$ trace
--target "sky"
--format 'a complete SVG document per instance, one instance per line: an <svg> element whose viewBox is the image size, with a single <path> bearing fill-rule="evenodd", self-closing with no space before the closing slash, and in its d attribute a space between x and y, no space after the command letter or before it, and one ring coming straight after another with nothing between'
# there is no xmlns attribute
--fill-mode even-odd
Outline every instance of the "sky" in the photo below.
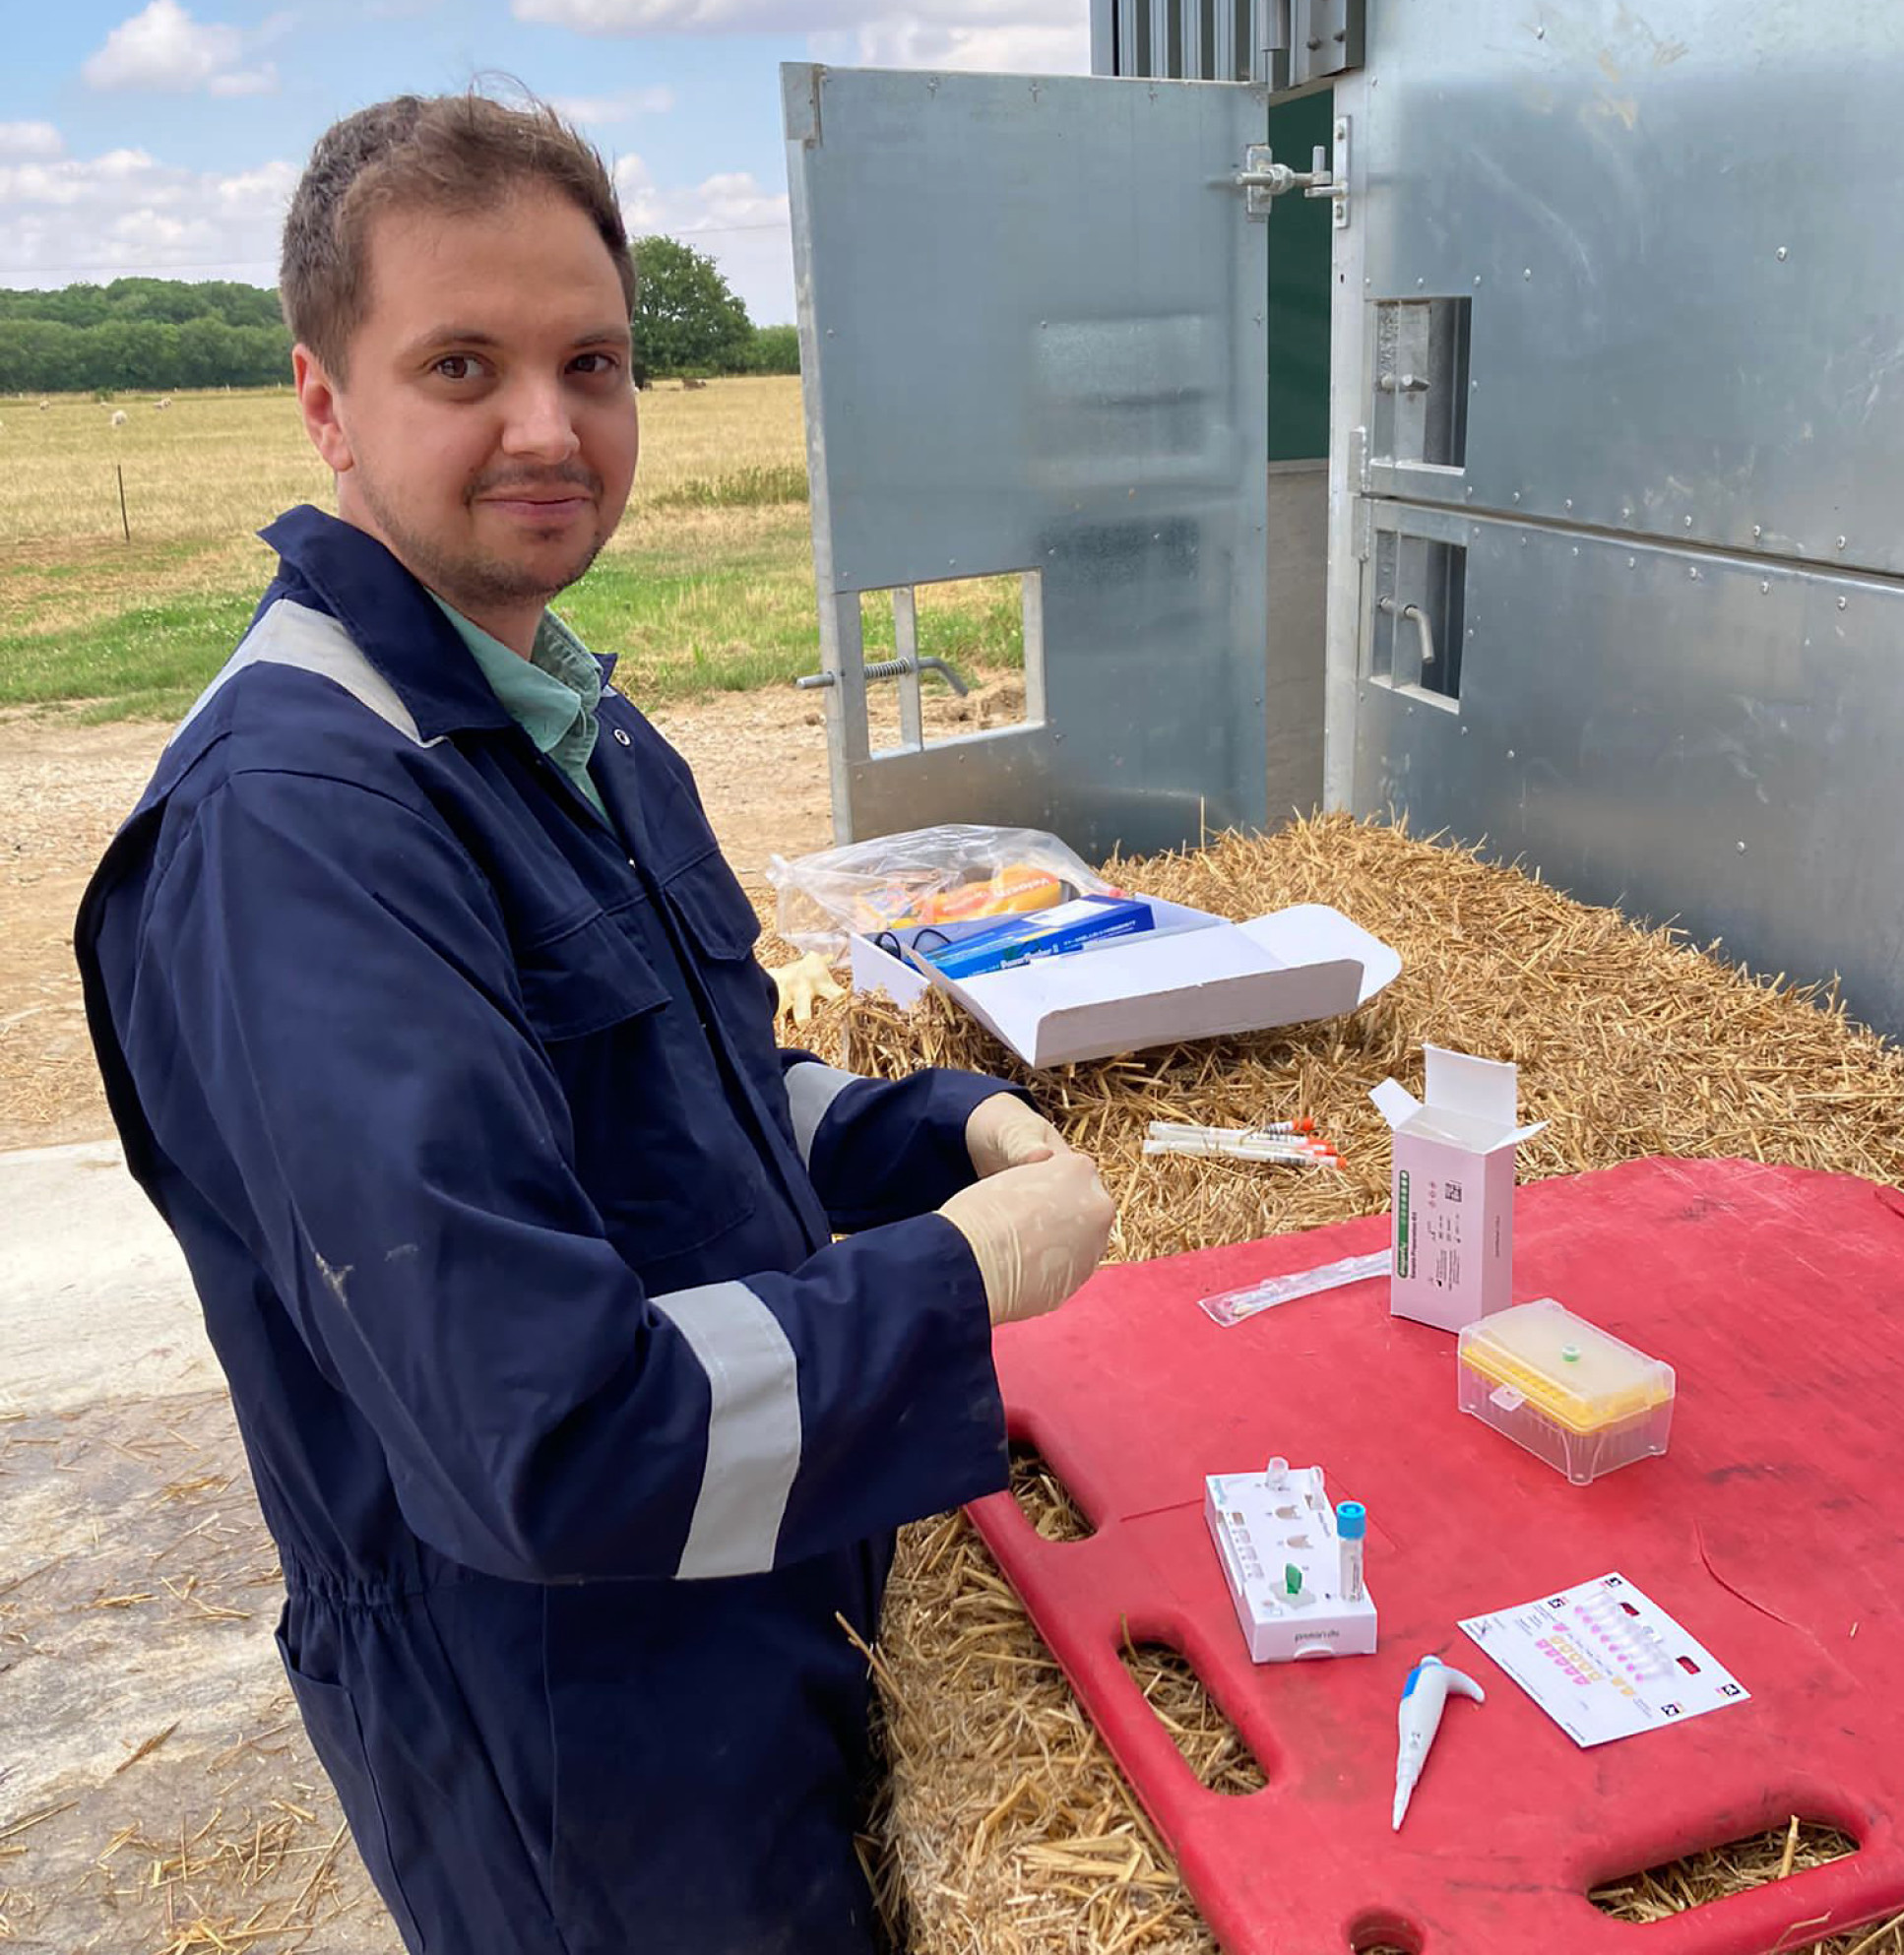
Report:
<svg viewBox="0 0 1904 1955"><path fill-rule="evenodd" d="M390 95L457 91L485 76L507 76L566 110L612 164L631 234L665 232L714 256L759 325L792 322L794 308L779 80L782 62L1057 74L1089 71L1087 0L3 0L5 59L0 62L0 285L46 286L139 275L274 284L282 213L312 144L333 119Z"/></svg>

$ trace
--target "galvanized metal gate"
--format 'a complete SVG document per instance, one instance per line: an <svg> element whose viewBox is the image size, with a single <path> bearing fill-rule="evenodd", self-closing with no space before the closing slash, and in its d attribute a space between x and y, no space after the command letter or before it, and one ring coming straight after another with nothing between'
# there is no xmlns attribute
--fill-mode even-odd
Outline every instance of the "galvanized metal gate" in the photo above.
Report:
<svg viewBox="0 0 1904 1955"><path fill-rule="evenodd" d="M1885 1028L1904 1029L1904 886L1895 840L1904 818L1904 269L1892 204L1904 16L1882 0L1838 9L1827 40L1803 0L1600 0L1477 9L1470 0L1367 0L1367 71L1337 86L1337 113L1351 125L1351 228L1338 239L1336 322L1328 784L1332 798L1521 854L1574 894L1685 924L1765 972L1842 978L1852 1009Z"/></svg>
<svg viewBox="0 0 1904 1955"><path fill-rule="evenodd" d="M784 80L836 835L843 840L953 818L1054 828L1087 853L1174 846L1221 825L1260 826L1266 818L1264 225L1249 219L1235 178L1265 130L1266 95L1251 87L795 68ZM926 740L908 639L918 587L1003 572L1024 578L1026 724L945 740ZM875 754L868 735L860 599L867 592L896 593L900 744Z"/></svg>

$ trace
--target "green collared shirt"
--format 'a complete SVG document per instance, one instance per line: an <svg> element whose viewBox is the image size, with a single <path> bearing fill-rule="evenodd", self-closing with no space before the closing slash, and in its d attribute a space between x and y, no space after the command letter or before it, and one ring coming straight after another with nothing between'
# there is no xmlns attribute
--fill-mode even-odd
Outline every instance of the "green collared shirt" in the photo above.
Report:
<svg viewBox="0 0 1904 1955"><path fill-rule="evenodd" d="M543 754L547 755L603 819L607 819L604 805L587 770L598 735L597 710L602 688L600 665L575 635L552 613L543 612L530 658L526 660L432 593L433 598L474 657L500 703Z"/></svg>

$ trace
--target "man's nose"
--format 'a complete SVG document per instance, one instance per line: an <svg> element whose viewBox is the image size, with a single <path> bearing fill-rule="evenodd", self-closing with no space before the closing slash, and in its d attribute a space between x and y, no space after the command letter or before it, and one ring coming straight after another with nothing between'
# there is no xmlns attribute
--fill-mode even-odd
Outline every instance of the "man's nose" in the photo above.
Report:
<svg viewBox="0 0 1904 1955"><path fill-rule="evenodd" d="M506 412L502 446L511 455L550 462L564 462L576 453L579 443L561 386L556 381L523 380L511 391Z"/></svg>

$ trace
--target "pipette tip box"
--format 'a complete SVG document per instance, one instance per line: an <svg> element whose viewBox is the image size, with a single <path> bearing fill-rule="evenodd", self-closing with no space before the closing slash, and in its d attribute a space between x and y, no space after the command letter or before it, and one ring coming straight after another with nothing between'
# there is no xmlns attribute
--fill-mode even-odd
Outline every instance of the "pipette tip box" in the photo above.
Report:
<svg viewBox="0 0 1904 1955"><path fill-rule="evenodd" d="M1252 1662L1264 1663L1375 1653L1378 1614L1365 1583L1357 1600L1346 1596L1343 1543L1319 1467L1295 1468L1274 1460L1264 1472L1206 1477L1205 1517Z"/></svg>
<svg viewBox="0 0 1904 1955"><path fill-rule="evenodd" d="M1572 1313L1555 1299L1544 1298L1504 1310L1462 1328L1458 1343L1458 1405L1582 1485L1613 1470L1667 1451L1676 1392L1675 1369Z"/></svg>

